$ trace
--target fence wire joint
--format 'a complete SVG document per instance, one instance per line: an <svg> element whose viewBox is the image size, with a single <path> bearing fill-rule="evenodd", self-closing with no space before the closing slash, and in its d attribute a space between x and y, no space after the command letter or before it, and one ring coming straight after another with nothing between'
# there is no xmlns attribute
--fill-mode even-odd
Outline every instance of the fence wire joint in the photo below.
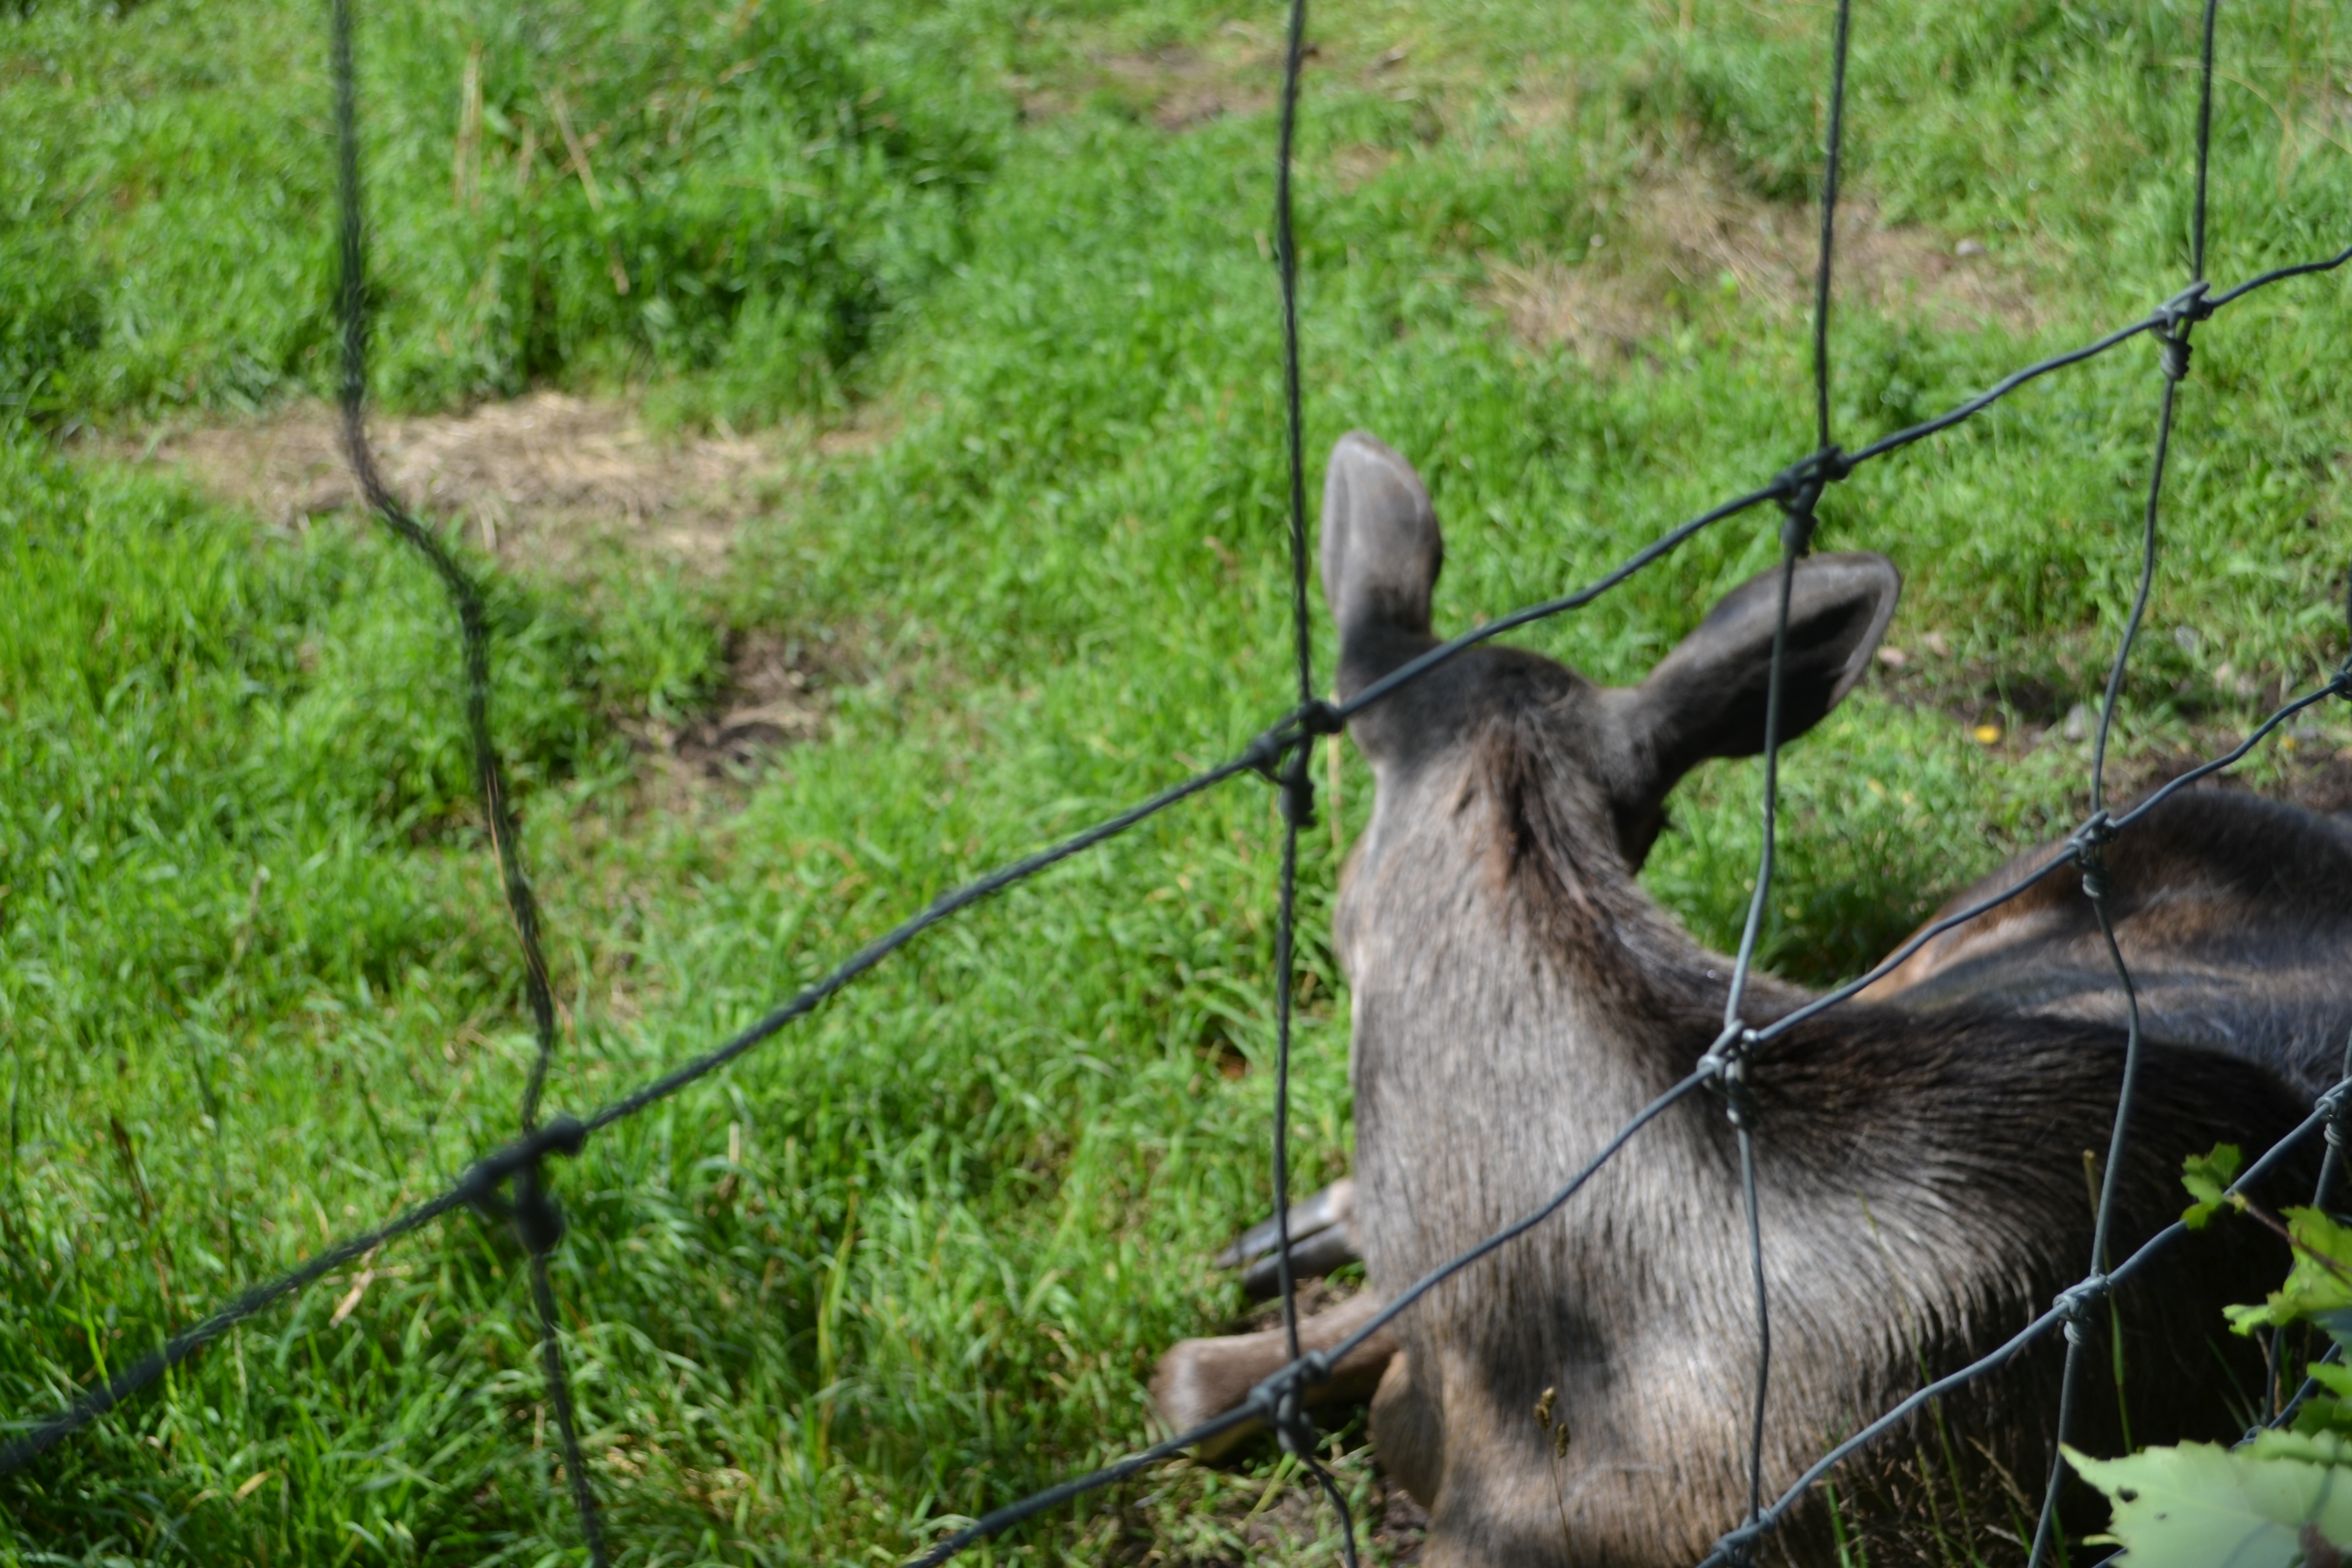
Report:
<svg viewBox="0 0 2352 1568"><path fill-rule="evenodd" d="M2153 313L2158 320L2158 337L2183 336L2187 329L2211 317L2217 308L2209 297L2210 284L2200 278L2158 307Z"/></svg>
<svg viewBox="0 0 2352 1568"><path fill-rule="evenodd" d="M1330 1380L1332 1371L1329 1352L1319 1350L1306 1353L1252 1388L1245 1404L1251 1413L1274 1432L1282 1448L1295 1457L1310 1461L1319 1443L1319 1435L1305 1407L1305 1391Z"/></svg>
<svg viewBox="0 0 2352 1568"><path fill-rule="evenodd" d="M1815 510L1828 485L1846 479L1855 466L1840 447L1832 443L1817 449L1774 478L1773 491L1786 515L1782 530L1782 542L1790 554L1803 554L1809 548L1816 520Z"/></svg>
<svg viewBox="0 0 2352 1568"><path fill-rule="evenodd" d="M2064 1326L2064 1334L2069 1345L2080 1346L2085 1342L2088 1328L2093 1321L2094 1309L2112 1292L2114 1286L2111 1278L2105 1274L2094 1274L2060 1293L2053 1302Z"/></svg>
<svg viewBox="0 0 2352 1568"><path fill-rule="evenodd" d="M2167 379L2177 383L2187 376L2190 360L2189 331L2194 324L2210 318L2216 308L2208 300L2210 285L2200 279L2163 304L2155 312L2160 321L2154 333L2160 346L2160 363Z"/></svg>
<svg viewBox="0 0 2352 1568"><path fill-rule="evenodd" d="M1346 722L1336 707L1321 699L1309 700L1277 724L1256 736L1242 754L1243 763L1282 791L1285 819L1300 829L1314 826L1314 788L1307 756L1315 737L1339 733Z"/></svg>
<svg viewBox="0 0 2352 1568"><path fill-rule="evenodd" d="M531 1234L520 1210L534 1202L530 1194L539 1192L537 1174L541 1162L550 1153L575 1157L585 1144L587 1127L574 1117L562 1114L476 1163L457 1184L457 1194L462 1202L488 1217L514 1222L529 1246ZM499 1196L499 1187L519 1177L517 1204L510 1205ZM562 1222L559 1215L553 1221L555 1232L560 1236ZM552 1207L541 1193L535 1202Z"/></svg>
<svg viewBox="0 0 2352 1568"><path fill-rule="evenodd" d="M2067 849L2080 869L2082 888L2085 896L2096 902L2104 900L2107 889L2105 848L2117 838L2119 831L2111 814L2103 808L2094 813L2066 841Z"/></svg>
<svg viewBox="0 0 2352 1568"><path fill-rule="evenodd" d="M2352 1136L2352 1078L2340 1081L2320 1095L2315 1102L2315 1109L2326 1118L2323 1127L2324 1137L2330 1147L2340 1152L2347 1148L2347 1139Z"/></svg>
<svg viewBox="0 0 2352 1568"><path fill-rule="evenodd" d="M1713 1559L1732 1568L1750 1568L1756 1560L1756 1552L1767 1528L1761 1521L1752 1520L1718 1539L1714 1549Z"/></svg>
<svg viewBox="0 0 2352 1568"><path fill-rule="evenodd" d="M1752 1129L1757 1123L1757 1110L1748 1071L1758 1037L1757 1031L1735 1018L1696 1065L1701 1072L1706 1074L1725 1099L1727 1117L1735 1128Z"/></svg>
<svg viewBox="0 0 2352 1568"><path fill-rule="evenodd" d="M518 1175L510 1214L516 1233L529 1253L537 1258L551 1252L563 1235L564 1220L561 1208L546 1190L536 1163Z"/></svg>

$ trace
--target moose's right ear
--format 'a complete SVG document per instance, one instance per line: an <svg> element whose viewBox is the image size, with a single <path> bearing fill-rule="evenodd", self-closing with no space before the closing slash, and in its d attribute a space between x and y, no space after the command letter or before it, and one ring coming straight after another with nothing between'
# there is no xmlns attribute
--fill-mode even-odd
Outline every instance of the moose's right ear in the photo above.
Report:
<svg viewBox="0 0 2352 1568"><path fill-rule="evenodd" d="M1325 595L1339 630L1345 661L1349 648L1386 641L1399 634L1424 638L1430 632L1432 595L1442 564L1443 546L1437 520L1425 486L1407 461L1370 435L1356 430L1336 444L1328 466L1321 524L1320 569Z"/></svg>
<svg viewBox="0 0 2352 1568"><path fill-rule="evenodd" d="M1732 590L1638 688L1609 693L1619 732L1604 767L1623 846L1631 863L1638 867L1663 819L1663 798L1685 773L1705 758L1751 755L1764 749L1772 646L1779 616L1780 571L1774 567ZM1779 739L1791 742L1823 718L1861 679L1896 606L1902 582L1892 562L1873 552L1820 554L1799 561L1791 579Z"/></svg>

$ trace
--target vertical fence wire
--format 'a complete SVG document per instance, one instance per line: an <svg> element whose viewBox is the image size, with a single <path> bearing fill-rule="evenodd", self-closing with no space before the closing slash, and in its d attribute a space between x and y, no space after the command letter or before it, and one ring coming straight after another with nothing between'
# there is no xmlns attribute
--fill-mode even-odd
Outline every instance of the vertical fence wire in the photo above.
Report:
<svg viewBox="0 0 2352 1568"><path fill-rule="evenodd" d="M366 365L369 331L365 222L360 163L351 0L333 0L331 14L337 157L340 272L337 300L341 338L339 406L345 455L365 502L404 542L423 557L442 583L457 614L463 650L466 718L471 767L524 966L525 991L537 1047L522 1100L520 1121L525 1133L533 1130L555 1041L555 1014L536 904L489 721L490 675L487 616L479 587L437 536L417 521L389 489L375 460L365 428Z"/></svg>
<svg viewBox="0 0 2352 1568"><path fill-rule="evenodd" d="M340 411L344 450L363 499L400 539L425 559L442 582L457 611L464 653L466 719L475 782L524 965L524 985L534 1030L535 1050L520 1106L520 1123L526 1139L540 1129L539 1110L555 1042L554 1007L537 910L489 722L490 672L487 617L479 586L438 538L405 510L382 477L366 433L368 317L365 216L362 184L352 0L332 0L331 16L341 275L337 293L341 331ZM586 1472L561 1344L561 1324L548 1270L549 1254L562 1232L561 1216L535 1159L514 1173L514 1202L506 1212L529 1251L529 1275L548 1397L554 1407L571 1498L593 1565L604 1568L608 1561L595 1502Z"/></svg>
<svg viewBox="0 0 2352 1568"><path fill-rule="evenodd" d="M530 1261L530 1286L542 1331L540 1344L543 1373L550 1400L556 1417L568 1489L592 1564L604 1568L609 1562L599 1510L586 1470L558 1334L558 1310L550 1278L548 1253L534 1251Z"/></svg>
<svg viewBox="0 0 2352 1568"><path fill-rule="evenodd" d="M2265 1388L2266 1417L2241 1439L2241 1445L2250 1442L2263 1430L2280 1427L2294 1418L2307 1400L2322 1387L2319 1378L2308 1372L2295 1393L2282 1404L2276 1403L2280 1342L2284 1326L2273 1330L2271 1356L2273 1385ZM2325 1211L2342 1171L2347 1141L2346 1110L2340 1104L2333 1108L2324 1128L2324 1150L2311 1206ZM2337 1081L2352 1083L2352 1037L2348 1037ZM2320 1358L2322 1364L2334 1365L2341 1362L2342 1345L2331 1342Z"/></svg>
<svg viewBox="0 0 2352 1568"><path fill-rule="evenodd" d="M1832 446L1831 364L1829 336L1834 241L1834 224L1841 174L1843 130L1850 33L1851 0L1840 0L1834 17L1832 78L1825 136L1825 155L1813 324L1813 366L1815 385L1817 448L1827 449Z"/></svg>
<svg viewBox="0 0 2352 1568"><path fill-rule="evenodd" d="M1306 0L1292 0L1282 90L1276 179L1276 251L1283 320L1288 538L1292 583L1292 612L1298 698L1302 706L1313 700L1311 642L1307 604L1302 400L1297 335L1297 272L1291 183L1297 96L1303 61ZM1287 1346L1293 1360L1300 1353L1289 1222L1287 1127L1297 843L1311 774L1305 766L1308 746L1301 744L1284 769L1284 832L1277 919L1276 970L1277 1044L1272 1150L1278 1289Z"/></svg>
<svg viewBox="0 0 2352 1568"><path fill-rule="evenodd" d="M1770 1370L1769 1313L1754 1148L1755 1102L1748 1080L1753 1036L1740 1014L1752 961L1771 887L1777 828L1777 776L1788 623L1801 537L1800 518L1810 527L1810 507L1802 514L1792 510L1786 521L1767 695L1761 845L1756 880L1727 996L1722 1035L1709 1054L1717 1077L1736 1135L1750 1269L1756 1303L1757 1365L1748 1459L1749 1505L1746 1523L1753 1523L1762 1509L1762 1462Z"/></svg>
<svg viewBox="0 0 2352 1568"><path fill-rule="evenodd" d="M2095 1219L2093 1242L2085 1279L2061 1298L2067 1303L2059 1405L2045 1488L2027 1568L2039 1568L2053 1547L2067 1466L2063 1452L2077 1412L2082 1373L2095 1321L2090 1308L2107 1292L2108 1246L2129 1142L2132 1113L2143 1061L2144 1037L2137 987L2117 940L2108 902L2105 847L2115 835L2105 808L2106 755L2133 650L2142 627L2158 563L2160 507L2179 385L2189 366L2190 336L2204 288L2215 32L2219 0L2205 0L2201 16L2199 102L2196 124L2190 288L2186 310L2158 338L2163 381L2144 510L2139 579L2103 697L2093 756L2090 821L2079 836L2081 879L2126 1004L2126 1034L2124 1067Z"/></svg>
<svg viewBox="0 0 2352 1568"><path fill-rule="evenodd" d="M1832 439L1829 329L1852 0L1839 0L1834 17L1812 334L1816 441L1812 472L1784 505L1777 610L1768 679L1758 869L1726 998L1722 1033L1707 1058L1716 1067L1736 1134L1748 1257L1756 1310L1756 1374L1748 1456L1748 1510L1742 1526L1756 1528L1763 1510L1763 1465L1771 1366L1770 1315L1756 1159L1756 1103L1748 1081L1754 1033L1740 1016L1776 869L1779 764L1789 623L1797 562L1810 548L1821 491L1837 459Z"/></svg>
<svg viewBox="0 0 2352 1568"><path fill-rule="evenodd" d="M1275 226L1282 318L1289 566L1297 700L1302 715L1317 711L1308 603L1303 421L1293 183L1297 105L1306 47L1307 0L1291 0L1278 125ZM1297 851L1300 832L1313 825L1313 752L1316 725L1310 722L1280 767L1282 837L1275 956L1276 1048L1272 1148L1277 1281L1287 1354L1296 1363L1302 1353L1289 1222L1288 1118L1293 1026ZM1341 1551L1349 1568L1357 1562L1351 1513L1339 1485L1317 1458L1317 1435L1302 1405L1305 1390L1294 1387L1278 1402L1273 1422L1280 1443L1310 1474L1339 1519Z"/></svg>

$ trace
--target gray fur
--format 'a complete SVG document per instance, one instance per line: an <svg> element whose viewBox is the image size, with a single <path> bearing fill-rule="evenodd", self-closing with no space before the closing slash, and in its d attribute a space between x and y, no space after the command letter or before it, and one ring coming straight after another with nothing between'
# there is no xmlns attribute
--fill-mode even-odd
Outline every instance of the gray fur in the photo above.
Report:
<svg viewBox="0 0 2352 1568"><path fill-rule="evenodd" d="M1694 762L1760 744L1759 638L1770 638L1769 578L1736 591L1640 688L1606 691L1552 661L1501 647L1470 651L1360 714L1350 729L1379 782L1372 820L1344 876L1334 938L1352 986L1359 1228L1373 1291L1388 1294L1539 1201L1650 1099L1689 1071L1717 1031L1730 963L1697 944L1633 879L1665 790ZM1401 1318L1372 1413L1380 1459L1431 1511L1425 1563L1662 1565L1694 1561L1742 1515L1756 1343L1734 1142L1719 1103L1701 1098L1666 1113L1556 1219L1449 1282ZM1955 1004L1924 1015L1855 1004L1790 1033L1757 1064L1761 1204L1776 1349L1765 1468L1768 1498L1837 1436L2017 1330L2084 1270L2091 1227L2081 1151L2105 1147L2123 1055L2115 1030ZM1340 631L1343 698L1433 644L1426 609L1442 551L1434 513L1408 465L1367 436L1340 442L1327 492L1322 574ZM2229 1429L2215 1360L2219 1305L2257 1294L2284 1266L2249 1227L2216 1227L2195 1261L2159 1268L2128 1298L2133 1435L2142 1442ZM2127 1248L2179 1211L2178 1160L2225 1138L2261 1147L2294 1123L2300 1108L2270 1073L2214 1053L2149 1047L2116 1245ZM1850 689L1892 613L1896 577L1878 556L1808 560L1797 574L1787 692L1793 737ZM2003 1472L2034 1491L2048 1442L2057 1350L2048 1345L1942 1415L1966 1503L1993 1511ZM1897 1442L1841 1479L1847 1525L1877 1542L1872 1562L1895 1558L1925 1447ZM1801 1563L1834 1561L1818 1497L1772 1549ZM1748 993L1751 1024L1788 1012L1807 994L1764 977ZM1570 1445L1556 1458L1531 1414L1541 1390L1555 1387ZM2111 1438L2115 1401L2092 1389L2079 1441ZM1162 1367L1212 1354L1189 1341Z"/></svg>

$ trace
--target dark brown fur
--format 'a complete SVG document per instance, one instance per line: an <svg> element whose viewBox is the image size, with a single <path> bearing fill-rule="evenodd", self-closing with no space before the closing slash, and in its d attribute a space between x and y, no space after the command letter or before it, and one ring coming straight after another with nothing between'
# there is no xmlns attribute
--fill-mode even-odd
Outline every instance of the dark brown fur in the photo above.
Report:
<svg viewBox="0 0 2352 1568"><path fill-rule="evenodd" d="M2202 788L2171 796L2106 848L2110 909L2150 1037L2222 1049L2263 1063L2311 1093L2342 1077L2347 1035L2352 1035L2352 832L2343 821L2239 791ZM2068 867L1986 916L1938 936L1864 994L1921 1010L1976 1003L2120 1026L2126 1003L2076 869ZM2048 863L2062 847L2052 844L2019 857L1954 897L1928 923L2006 889Z"/></svg>

